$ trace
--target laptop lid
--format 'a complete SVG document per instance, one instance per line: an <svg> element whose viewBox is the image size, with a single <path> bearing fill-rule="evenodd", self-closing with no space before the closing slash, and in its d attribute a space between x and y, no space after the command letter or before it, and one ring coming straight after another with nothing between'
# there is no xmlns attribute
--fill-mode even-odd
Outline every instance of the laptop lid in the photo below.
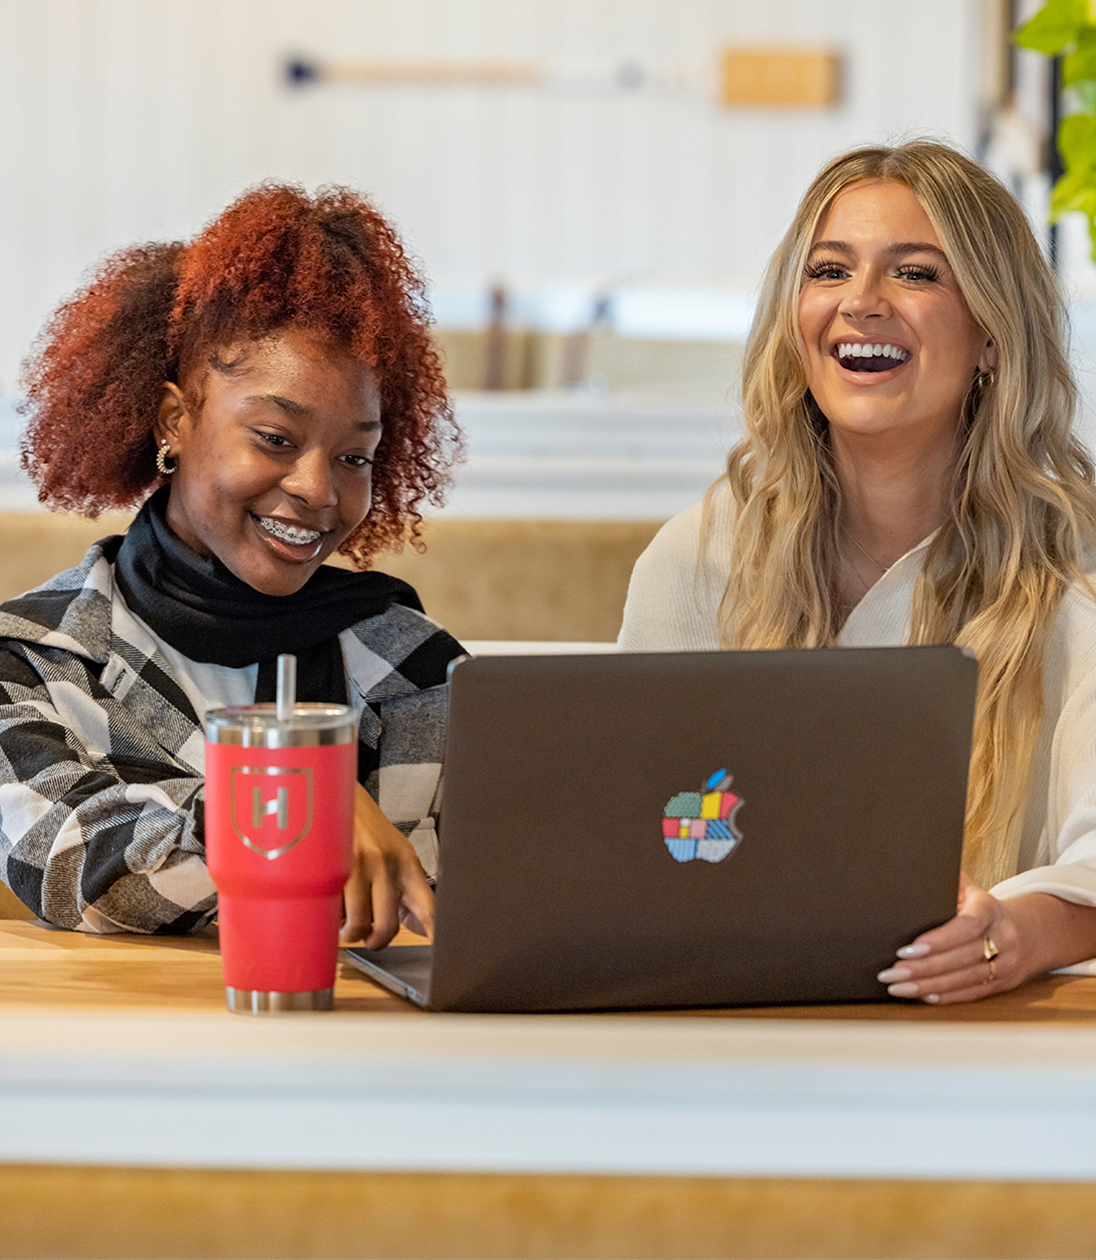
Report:
<svg viewBox="0 0 1096 1260"><path fill-rule="evenodd" d="M952 646L891 648L463 659L452 668L435 941L426 998L434 1010L531 1011L884 1000L886 991L874 978L899 947L955 911L977 668L972 655Z"/></svg>

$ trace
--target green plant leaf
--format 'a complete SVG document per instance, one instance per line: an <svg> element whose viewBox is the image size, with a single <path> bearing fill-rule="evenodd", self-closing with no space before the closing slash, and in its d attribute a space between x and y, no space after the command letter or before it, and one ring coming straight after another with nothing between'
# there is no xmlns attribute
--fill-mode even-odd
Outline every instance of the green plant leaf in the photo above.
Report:
<svg viewBox="0 0 1096 1260"><path fill-rule="evenodd" d="M1096 26L1086 26L1080 29L1074 50L1064 56L1062 64L1062 81L1064 85L1072 87L1084 81L1096 80Z"/></svg>
<svg viewBox="0 0 1096 1260"><path fill-rule="evenodd" d="M1096 214L1096 185L1091 180L1080 176L1066 175L1057 182L1052 192L1050 207L1050 220L1055 223L1064 213L1080 212L1092 217Z"/></svg>
<svg viewBox="0 0 1096 1260"><path fill-rule="evenodd" d="M1060 125L1057 138L1058 147L1067 173L1071 175L1084 175L1096 172L1096 117L1086 114L1070 114Z"/></svg>
<svg viewBox="0 0 1096 1260"><path fill-rule="evenodd" d="M1069 91L1080 112L1090 114L1096 114L1096 80L1083 80L1069 86Z"/></svg>
<svg viewBox="0 0 1096 1260"><path fill-rule="evenodd" d="M1088 0L1050 0L1014 34L1014 41L1021 46L1050 55L1056 55L1065 51L1078 41L1081 30L1089 24L1091 17Z"/></svg>
<svg viewBox="0 0 1096 1260"><path fill-rule="evenodd" d="M1050 222L1057 222L1063 214L1076 211L1086 214L1091 220L1096 217L1096 183L1089 177L1067 174L1056 183L1052 192L1049 213Z"/></svg>
<svg viewBox="0 0 1096 1260"><path fill-rule="evenodd" d="M1093 261L1096 262L1096 211L1087 214L1088 222L1088 227L1091 245L1090 254Z"/></svg>

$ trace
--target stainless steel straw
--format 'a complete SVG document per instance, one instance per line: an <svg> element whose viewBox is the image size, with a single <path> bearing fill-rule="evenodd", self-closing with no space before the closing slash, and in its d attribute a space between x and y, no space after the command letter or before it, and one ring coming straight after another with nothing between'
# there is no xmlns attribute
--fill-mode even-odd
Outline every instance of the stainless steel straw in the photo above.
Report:
<svg viewBox="0 0 1096 1260"><path fill-rule="evenodd" d="M288 721L294 716L296 693L296 670L297 662L294 654L280 654L277 659L276 702L277 720Z"/></svg>

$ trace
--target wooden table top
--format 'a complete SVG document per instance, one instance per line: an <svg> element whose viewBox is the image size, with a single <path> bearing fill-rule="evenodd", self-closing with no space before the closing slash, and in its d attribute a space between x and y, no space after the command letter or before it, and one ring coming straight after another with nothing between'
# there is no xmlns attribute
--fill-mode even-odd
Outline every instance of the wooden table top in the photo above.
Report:
<svg viewBox="0 0 1096 1260"><path fill-rule="evenodd" d="M28 920L0 920L0 1009L38 1008L91 1009L101 1012L121 1008L142 1011L213 1013L226 1009L215 931L194 937L96 936L54 929ZM759 1019L892 1020L923 1022L1091 1022L1096 1020L1096 977L1052 976L1032 981L1013 992L958 1006L932 1007L917 1003L886 1002L877 1004L777 1007L651 1012L651 1016L669 1018L685 1014L714 1018ZM336 983L336 1011L351 1013L396 1013L422 1018L422 1011L382 990L351 965L341 963ZM421 940L403 932L393 947Z"/></svg>
<svg viewBox="0 0 1096 1260"><path fill-rule="evenodd" d="M18 919L0 922L0 1165L21 1164L653 1175L1068 1180L1096 1178L1096 977L1050 977L982 1002L947 1009L891 1002L865 1005L551 1016L429 1014L385 993L348 964L339 967L334 1014L245 1018L226 1012L216 937L85 936Z"/></svg>

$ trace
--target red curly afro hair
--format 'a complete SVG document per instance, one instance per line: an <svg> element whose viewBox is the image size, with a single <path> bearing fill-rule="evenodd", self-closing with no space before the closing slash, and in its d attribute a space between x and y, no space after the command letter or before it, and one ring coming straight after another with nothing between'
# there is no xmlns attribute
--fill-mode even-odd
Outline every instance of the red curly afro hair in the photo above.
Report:
<svg viewBox="0 0 1096 1260"><path fill-rule="evenodd" d="M418 534L420 502L440 504L461 445L432 338L422 284L392 228L362 195L343 187L322 188L312 197L293 184L265 183L248 190L190 243L138 245L109 257L82 290L56 312L39 337L23 369L29 424L22 443L22 465L39 487L39 501L88 516L141 503L163 480L156 468L153 434L165 381L187 382L188 396L203 367L228 345L259 340L291 327L315 334L371 365L381 394L383 437L374 462L372 509L339 549L363 567L377 551Z"/></svg>

